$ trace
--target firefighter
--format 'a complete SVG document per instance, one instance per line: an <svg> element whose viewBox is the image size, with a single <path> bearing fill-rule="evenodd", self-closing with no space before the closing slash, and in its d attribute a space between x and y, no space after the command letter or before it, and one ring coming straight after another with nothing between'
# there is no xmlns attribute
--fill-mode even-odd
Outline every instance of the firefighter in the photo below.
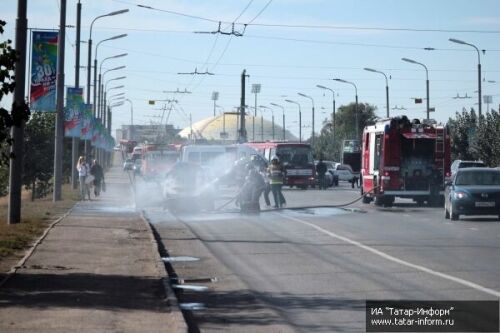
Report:
<svg viewBox="0 0 500 333"><path fill-rule="evenodd" d="M237 202L240 206L241 211L249 213L255 212L259 212L260 210L259 200L261 195L265 188L265 182L262 176L252 163L248 163L246 168L248 172L243 185L238 195Z"/></svg>
<svg viewBox="0 0 500 333"><path fill-rule="evenodd" d="M280 208L287 204L286 203L285 199L282 193L282 189L284 174L282 167L277 156L273 156L271 160L271 164L268 168L268 175L273 196L275 204L274 208Z"/></svg>
<svg viewBox="0 0 500 333"><path fill-rule="evenodd" d="M326 187L326 182L325 175L327 171L327 167L325 163L324 164L323 159L321 156L318 163L316 166L316 170L318 177L319 189L322 190L322 189L326 190L327 186Z"/></svg>

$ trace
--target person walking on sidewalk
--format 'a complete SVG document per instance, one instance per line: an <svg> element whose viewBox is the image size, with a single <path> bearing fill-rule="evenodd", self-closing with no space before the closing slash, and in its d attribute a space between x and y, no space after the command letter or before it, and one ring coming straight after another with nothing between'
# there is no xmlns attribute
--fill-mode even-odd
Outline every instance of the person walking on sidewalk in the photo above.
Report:
<svg viewBox="0 0 500 333"><path fill-rule="evenodd" d="M86 181L88 176L90 175L90 168L85 159L82 155L80 157L77 164L77 168L79 176L80 194L80 196L81 200L85 200L86 195L88 195L88 199L90 200L90 191L89 186Z"/></svg>
<svg viewBox="0 0 500 333"><path fill-rule="evenodd" d="M92 166L90 169L90 173L94 178L93 182L94 186L94 193L95 197L99 197L101 190L101 186L103 185L104 181L104 175L103 170L99 163L94 158Z"/></svg>
<svg viewBox="0 0 500 333"><path fill-rule="evenodd" d="M283 183L284 175L281 165L277 156L273 156L271 160L271 164L268 169L268 175L271 188L275 204L274 208L279 208L283 207L286 203L285 199L282 193L282 187Z"/></svg>

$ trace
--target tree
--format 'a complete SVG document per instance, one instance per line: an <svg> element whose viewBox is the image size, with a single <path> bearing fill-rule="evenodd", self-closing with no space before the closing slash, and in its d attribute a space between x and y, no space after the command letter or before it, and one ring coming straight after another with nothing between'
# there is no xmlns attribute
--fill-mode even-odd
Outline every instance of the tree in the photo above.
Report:
<svg viewBox="0 0 500 333"><path fill-rule="evenodd" d="M44 196L50 189L52 185L54 153L54 143L55 113L49 113L37 112L32 115L30 120L26 125L25 131L24 162L23 185L28 189L32 189L32 200Z"/></svg>
<svg viewBox="0 0 500 333"><path fill-rule="evenodd" d="M355 103L348 104L350 105L341 106L336 113L336 118L335 135L334 137L332 122L331 120L325 120L319 136L315 141L314 150L317 156L321 153L325 159L337 161L341 160L341 153L343 139L356 139ZM358 139L361 139L361 134L365 126L373 124L377 118L375 114L376 107L372 106L367 103L360 103L358 106L358 132L360 136ZM329 119L333 119L331 115Z"/></svg>
<svg viewBox="0 0 500 333"><path fill-rule="evenodd" d="M15 65L18 60L18 53L11 47L12 41L8 40L6 41L0 42L0 101L7 95L13 92L15 88L15 80L14 73ZM10 144L11 142L9 131L14 121L14 117L4 108L0 108L0 144L2 148L0 160L0 166L4 167L9 163L8 145L4 145L4 143ZM4 34L4 27L7 22L0 20L0 34Z"/></svg>
<svg viewBox="0 0 500 333"><path fill-rule="evenodd" d="M452 159L472 160L477 158L475 152L470 148L474 143L475 134L478 128L478 118L473 108L468 112L465 108L461 113L457 112L455 119L450 118L448 122L449 130L450 131Z"/></svg>
<svg viewBox="0 0 500 333"><path fill-rule="evenodd" d="M500 151L498 146L500 145L500 139L498 136L498 132L500 128L500 114L496 111L492 110L491 112L487 113L479 118L479 123L475 135L475 139L472 144L471 151L473 150L475 159L479 159L485 162L489 166L496 166L500 165Z"/></svg>

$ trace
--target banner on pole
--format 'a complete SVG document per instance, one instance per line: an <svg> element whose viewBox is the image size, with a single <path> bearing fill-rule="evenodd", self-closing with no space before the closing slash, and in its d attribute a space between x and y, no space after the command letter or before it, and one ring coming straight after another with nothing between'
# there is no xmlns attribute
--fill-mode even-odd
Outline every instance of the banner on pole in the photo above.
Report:
<svg viewBox="0 0 500 333"><path fill-rule="evenodd" d="M84 108L83 109L82 117L81 134L80 139L85 140L91 140L92 138L93 119L92 108L92 104L85 104Z"/></svg>
<svg viewBox="0 0 500 333"><path fill-rule="evenodd" d="M64 131L66 137L76 137L80 138L81 134L82 117L82 113L84 105L83 100L83 88L74 88L68 87L66 95L66 107L64 110L65 120L64 125L65 133Z"/></svg>
<svg viewBox="0 0 500 333"><path fill-rule="evenodd" d="M58 31L32 31L32 58L30 88L30 107L32 111L49 112L56 112L56 73L57 59L58 35Z"/></svg>

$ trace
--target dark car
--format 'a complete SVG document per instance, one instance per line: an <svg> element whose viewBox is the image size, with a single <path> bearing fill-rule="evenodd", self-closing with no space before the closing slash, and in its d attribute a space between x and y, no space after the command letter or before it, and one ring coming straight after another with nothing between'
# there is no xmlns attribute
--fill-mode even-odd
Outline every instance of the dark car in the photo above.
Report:
<svg viewBox="0 0 500 333"><path fill-rule="evenodd" d="M455 220L459 219L460 215L496 215L500 220L500 170L491 168L478 167L474 168L466 168L458 169L451 181L447 181L445 192L445 218L451 218L451 220Z"/></svg>

